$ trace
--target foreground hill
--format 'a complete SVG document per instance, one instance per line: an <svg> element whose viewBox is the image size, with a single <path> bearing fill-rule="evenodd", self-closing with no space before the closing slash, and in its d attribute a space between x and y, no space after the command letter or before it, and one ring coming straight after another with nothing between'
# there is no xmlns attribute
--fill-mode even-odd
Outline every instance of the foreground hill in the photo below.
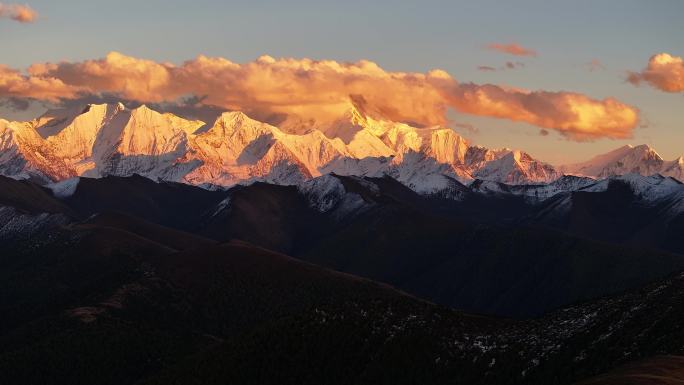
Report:
<svg viewBox="0 0 684 385"><path fill-rule="evenodd" d="M234 383L279 384L419 383L450 384L569 384L599 374L630 361L662 354L684 354L680 303L684 297L684 275L676 275L638 290L565 308L531 321L513 321L466 314L431 304L381 284L328 270L239 241L217 245L188 234L124 216L106 214L82 223L74 223L4 247L0 263L0 382L18 384L203 384ZM196 239L197 248L162 244L159 240Z"/></svg>
<svg viewBox="0 0 684 385"><path fill-rule="evenodd" d="M580 382L581 385L673 385L684 383L684 356L657 356L652 358L627 364L608 373Z"/></svg>

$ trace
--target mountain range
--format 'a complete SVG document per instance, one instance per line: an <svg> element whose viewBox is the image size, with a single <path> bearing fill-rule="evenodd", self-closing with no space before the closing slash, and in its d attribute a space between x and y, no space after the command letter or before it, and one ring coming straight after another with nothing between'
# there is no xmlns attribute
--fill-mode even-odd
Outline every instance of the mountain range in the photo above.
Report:
<svg viewBox="0 0 684 385"><path fill-rule="evenodd" d="M30 122L0 121L0 322L0 384L218 384L222 383L297 384L651 384L655 372L662 383L673 384L683 378L684 336L681 325L684 294L684 194L681 159L667 162L647 146L626 146L579 164L554 167L518 150L476 147L448 127L416 127L383 119L378 113L350 103L348 112L328 125L286 121L277 126L255 120L240 112L224 112L212 123L190 120L142 106L131 109L120 103L83 106L51 111Z"/></svg>
<svg viewBox="0 0 684 385"><path fill-rule="evenodd" d="M648 176L656 174L684 180L684 158L666 162L649 146L626 146L583 163L556 167L535 159L523 151L507 149L489 149L471 144L451 129L442 127L416 127L387 120L351 101L347 113L328 124L311 126L296 122L284 122L279 127L255 120L240 112L225 112L211 123L184 119L169 113L160 113L143 105L129 110L122 104L88 105L49 111L31 122L11 122L0 119L0 174L18 178L28 178L44 183L56 182L78 176L91 177L140 175L156 180L180 182L207 187L227 187L259 181L278 184L295 185L325 174L379 177L387 174L420 194L433 194L453 190L454 181L466 184L476 179L511 184L533 184L553 182L565 174L580 175L600 178L631 173Z"/></svg>

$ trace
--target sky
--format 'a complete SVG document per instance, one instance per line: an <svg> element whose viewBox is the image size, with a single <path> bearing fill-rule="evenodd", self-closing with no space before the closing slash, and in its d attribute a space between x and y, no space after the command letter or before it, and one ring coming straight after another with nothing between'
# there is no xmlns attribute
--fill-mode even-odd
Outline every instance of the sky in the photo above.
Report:
<svg viewBox="0 0 684 385"><path fill-rule="evenodd" d="M684 155L684 90L663 86L661 66L645 71L651 57L662 52L677 58L684 56L684 2L678 0L636 1L411 1L250 1L86 1L76 0L65 2L27 0L36 17L12 14L17 10L0 6L0 65L19 73L22 91L3 89L0 75L0 97L49 98L52 103L70 93L119 92L131 99L159 102L157 93L177 96L197 92L213 104L249 109L259 113L281 113L283 102L274 95L280 90L255 91L255 83L266 89L279 81L274 74L295 70L284 79L288 82L303 82L295 89L300 93L320 93L320 99L301 98L293 107L305 114L312 108L301 107L342 95L353 78L353 91L365 94L367 100L403 120L447 124L474 143L494 148L505 147L523 149L538 158L554 164L573 163L627 144L649 144L668 160ZM145 78L145 93L128 83L105 81L88 70L95 64L107 69L122 62L129 68L155 67L154 74L175 85L154 86ZM334 81L299 77L303 59L324 60L353 64L363 60L376 63L380 70L363 65L343 65ZM41 103L32 103L27 110L17 110L6 105L0 108L0 118L29 119L45 111ZM580 110L600 114L586 119L568 119L568 105L585 107ZM56 79L67 85L52 92L37 87L37 80ZM213 78L206 73L219 64L196 58L201 57L230 59ZM64 62L72 65L42 68L31 76L26 70L34 64ZM314 71L330 78L331 66L312 65ZM429 104L445 103L445 119ZM108 76L134 76L118 68ZM683 73L670 65L678 79L681 85ZM547 98L554 113L543 111ZM225 82L206 88L202 82ZM266 54L275 62L256 60ZM403 77L398 74L411 73L426 75ZM617 108L603 99L617 100ZM588 123L606 126L593 130ZM638 112L638 119L632 119L630 110ZM123 56L107 56L112 51ZM191 60L192 68L182 65ZM232 63L244 65L236 70Z"/></svg>

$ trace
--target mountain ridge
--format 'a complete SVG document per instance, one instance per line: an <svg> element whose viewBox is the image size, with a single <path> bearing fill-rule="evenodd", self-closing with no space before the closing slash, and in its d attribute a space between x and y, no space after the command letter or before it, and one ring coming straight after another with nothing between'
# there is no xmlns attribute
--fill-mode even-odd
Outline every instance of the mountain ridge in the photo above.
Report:
<svg viewBox="0 0 684 385"><path fill-rule="evenodd" d="M610 152L596 156L587 161L578 163L561 166L559 169L563 172L600 178L634 173L648 176L656 174L660 174L664 176L670 176L680 180L684 180L684 156L672 161L666 161L652 148L645 144L636 146L626 145Z"/></svg>
<svg viewBox="0 0 684 385"><path fill-rule="evenodd" d="M556 167L538 160L521 150L490 149L472 144L452 129L440 126L417 127L384 119L378 111L366 111L363 105L352 100L346 113L331 122L307 124L287 121L278 126L256 120L239 111L224 112L212 123L186 119L169 113L160 113L144 105L129 109L123 104L94 104L49 111L30 122L0 121L0 149L6 150L0 159L0 174L21 179L34 178L44 183L61 181L76 176L92 177L141 175L153 179L198 185L227 187L259 181L294 186L325 174L377 177L388 175L422 194L445 194L452 189L454 180L467 185L477 179L513 185L548 184L567 174L602 178L636 172L642 175L660 174L682 180L684 176L684 158L667 162L648 146L627 146L578 164Z"/></svg>

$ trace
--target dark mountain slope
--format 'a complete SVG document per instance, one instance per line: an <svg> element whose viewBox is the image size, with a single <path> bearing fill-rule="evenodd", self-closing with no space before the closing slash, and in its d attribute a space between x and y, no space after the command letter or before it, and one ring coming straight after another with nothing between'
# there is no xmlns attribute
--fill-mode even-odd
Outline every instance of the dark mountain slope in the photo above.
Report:
<svg viewBox="0 0 684 385"><path fill-rule="evenodd" d="M683 355L684 331L681 326L682 306L676 306L684 297L684 273L627 293L562 309L539 319L521 322L504 321L497 324L486 318L469 318L481 327L473 330L468 317L461 319L440 312L438 317L426 317L426 313L414 313L402 321L403 306L394 304L390 313L359 313L358 303L351 308L337 307L332 314L328 308L316 308L317 317L310 319L301 316L264 324L253 332L225 342L145 383L200 384L241 383L251 384L304 383L388 384L399 383L503 384L561 385L592 377L626 363L639 369L643 378L665 369L669 376L676 378L678 357L655 358L643 366L642 359L666 354ZM350 324L363 325L370 319L374 319L371 334L364 328L350 328ZM347 330L344 340L331 333L331 329ZM435 340L442 349L434 350ZM364 358L369 351L373 361ZM383 349L373 349L382 344ZM358 357L359 362L349 358Z"/></svg>
<svg viewBox="0 0 684 385"><path fill-rule="evenodd" d="M95 214L82 223L87 224L96 225L102 227L111 227L129 232L177 250L183 250L201 247L216 244L216 241L190 233L177 230L140 219L124 213L106 211L102 213Z"/></svg>
<svg viewBox="0 0 684 385"><path fill-rule="evenodd" d="M196 187L178 183L162 182L156 182L137 175L129 177L116 177L110 176L99 179L81 178L73 195L63 201L84 218L107 211L113 211L125 213L156 223L175 228L192 230L201 217L209 209L216 205L228 195L223 191L209 191Z"/></svg>
<svg viewBox="0 0 684 385"><path fill-rule="evenodd" d="M525 228L506 228L483 224L475 225L428 215L401 207L387 206L366 213L344 229L325 239L299 257L314 263L388 283L421 297L446 305L471 311L520 317L532 316L575 301L618 292L650 281L684 268L684 258L678 255L607 244L568 236L553 231Z"/></svg>
<svg viewBox="0 0 684 385"><path fill-rule="evenodd" d="M470 311L518 317L537 315L568 303L622 291L648 282L684 268L684 258L673 254L641 248L627 247L570 236L550 229L489 224L485 221L470 221L462 218L468 212L462 208L470 204L457 202L447 205L444 201L422 197L390 178L365 178L336 176L344 187L344 194L357 196L365 202L355 213L348 213L341 219L331 216L337 206L323 214L308 206L305 197L294 188L261 184L241 187L231 190L230 203L221 207L210 227L213 234L224 234L225 239L238 238L266 247L275 248L320 265L385 282L418 296L445 305ZM506 202L493 197L493 207ZM333 197L341 205L345 204L343 197Z"/></svg>
<svg viewBox="0 0 684 385"><path fill-rule="evenodd" d="M343 186L337 205L346 205L345 197L352 196L363 204L338 217L335 210L322 212L311 205L310 198L295 187L258 183L217 192L174 183L159 183L135 176L126 178L81 179L75 193L65 201L83 216L114 210L168 227L193 231L201 236L220 241L239 239L331 268L385 282L418 296L445 305L475 312L520 317L534 316L566 304L622 291L684 268L684 258L665 252L592 241L541 227L534 223L513 225L513 221L503 220L501 225L490 220L500 206L511 206L513 211L501 210L501 216L507 218L526 205L521 197L507 198L477 194L467 195L462 202L421 196L391 178L336 177ZM578 217L588 217L593 224L585 226L597 233L609 225L593 219L619 217L621 204L630 209L634 196L629 190L610 188L623 199L596 193L578 193L587 208L578 211ZM175 249L193 247L193 240L170 236L171 242L160 238L149 224L134 224L128 217L125 230L164 243ZM623 220L614 231L628 231L637 220ZM110 217L105 224L120 228L119 220ZM473 212L487 212L484 219L472 220ZM671 242L678 242L674 233L664 233Z"/></svg>
<svg viewBox="0 0 684 385"><path fill-rule="evenodd" d="M471 362L477 348L470 343L463 347L445 347L441 336L463 333L481 334L506 322L456 313L416 299L370 281L327 270L245 244L227 244L178 253L122 230L92 225L80 225L47 237L42 245L33 249L18 249L4 256L1 311L12 316L3 320L0 337L0 379L3 383L128 384L145 377L173 378L192 373L171 368L190 368L197 359L219 357L220 370L199 369L198 378L219 375L234 367L223 380L249 378L269 354L244 356L251 349L272 346L270 358L290 358L294 366L278 360L262 372L264 384L290 377L301 383L351 383L356 378L381 379L398 359L406 363L403 374L412 376L402 382L426 377L440 383L452 378L475 378L486 369L487 360ZM434 359L454 355L447 366ZM360 367L370 365L376 369L366 374Z"/></svg>
<svg viewBox="0 0 684 385"><path fill-rule="evenodd" d="M628 183L618 180L611 180L606 191L597 192L577 191L557 195L533 210L521 222L541 226L548 226L580 236L609 242L627 244L644 247L659 248L679 253L684 253L684 241L680 236L684 230L684 212L672 211L672 206L682 204L682 197L676 196L651 204L645 203Z"/></svg>
<svg viewBox="0 0 684 385"><path fill-rule="evenodd" d="M9 206L25 212L33 214L44 213L60 213L68 215L73 215L73 213L64 203L53 197L52 192L49 190L31 182L23 180L17 180L0 175L0 206Z"/></svg>
<svg viewBox="0 0 684 385"><path fill-rule="evenodd" d="M292 186L282 186L263 183L255 183L248 186L236 186L228 192L229 198L207 213L201 220L198 226L200 234L222 241L233 239L240 239L269 249L287 253L291 253L306 246L312 242L330 227L330 221L309 207L305 198L299 194L297 188Z"/></svg>
<svg viewBox="0 0 684 385"><path fill-rule="evenodd" d="M138 257L144 255L161 255L170 253L174 250L158 243L118 229L88 225L78 225L73 227L56 229L29 240L6 246L0 256L0 279L2 286L0 293L0 330L6 331L11 327L61 309L76 299L86 298L92 294L110 289L121 282L139 262Z"/></svg>
<svg viewBox="0 0 684 385"><path fill-rule="evenodd" d="M589 378L606 372L618 366L661 355L684 355L684 329L681 320L684 315L683 301L684 297L684 273L679 273L665 279L617 296L608 297L566 308L548 315L541 319L527 323L531 334L559 336L573 330L571 338L565 338L562 344L546 344L548 360L537 368L535 377L546 378L549 383L567 383L569 379ZM555 382L549 382L553 378Z"/></svg>

